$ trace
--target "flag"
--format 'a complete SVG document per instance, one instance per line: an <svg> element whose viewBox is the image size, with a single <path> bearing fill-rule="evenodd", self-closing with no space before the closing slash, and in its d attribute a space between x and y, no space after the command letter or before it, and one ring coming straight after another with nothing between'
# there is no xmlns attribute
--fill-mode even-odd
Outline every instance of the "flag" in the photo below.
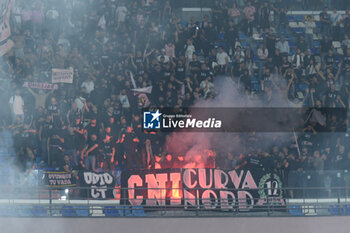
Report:
<svg viewBox="0 0 350 233"><path fill-rule="evenodd" d="M14 0L0 0L0 57L7 53L13 46L14 44L12 40L10 39L11 33L10 22L10 18L11 10Z"/></svg>
<svg viewBox="0 0 350 233"><path fill-rule="evenodd" d="M139 93L137 94L138 100L138 105L140 108L144 108L149 107L151 103L147 95L148 94L143 93Z"/></svg>
<svg viewBox="0 0 350 233"><path fill-rule="evenodd" d="M98 25L100 27L103 29L107 28L106 27L106 22L104 14L99 20Z"/></svg>
<svg viewBox="0 0 350 233"><path fill-rule="evenodd" d="M322 126L325 126L326 124L326 117L319 111L315 109L312 109L311 113L309 114L311 114L310 121L313 122L318 123Z"/></svg>
<svg viewBox="0 0 350 233"><path fill-rule="evenodd" d="M144 88L138 88L132 89L130 90L134 92L134 96L138 97L137 98L137 101L139 108L143 108L148 107L151 105L151 102L148 97L147 94L151 94L152 92L152 86L149 86Z"/></svg>
<svg viewBox="0 0 350 233"><path fill-rule="evenodd" d="M141 88L137 88L131 89L132 91L137 92L151 94L152 92L152 88L153 88L152 86L148 86L148 87Z"/></svg>
<svg viewBox="0 0 350 233"><path fill-rule="evenodd" d="M57 69L53 68L52 71L52 83L73 83L74 71L72 67L68 68L70 69Z"/></svg>
<svg viewBox="0 0 350 233"><path fill-rule="evenodd" d="M185 84L182 84L181 87L181 92L180 90L181 94L181 97L184 98L185 96Z"/></svg>
<svg viewBox="0 0 350 233"><path fill-rule="evenodd" d="M133 86L134 90L135 89L137 88L133 75L133 74L130 70L130 76L131 82Z"/></svg>

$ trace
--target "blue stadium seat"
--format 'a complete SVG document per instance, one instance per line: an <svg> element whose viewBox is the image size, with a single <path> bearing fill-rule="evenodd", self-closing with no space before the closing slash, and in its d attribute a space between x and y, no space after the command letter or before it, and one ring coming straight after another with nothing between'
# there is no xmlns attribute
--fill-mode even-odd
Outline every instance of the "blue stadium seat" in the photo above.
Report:
<svg viewBox="0 0 350 233"><path fill-rule="evenodd" d="M84 217L88 217L89 215L89 207L85 206L76 206L75 209L77 216Z"/></svg>
<svg viewBox="0 0 350 233"><path fill-rule="evenodd" d="M8 148L8 155L11 156L15 156L15 151L13 147L9 147L11 148Z"/></svg>
<svg viewBox="0 0 350 233"><path fill-rule="evenodd" d="M124 216L133 216L133 215L129 206L124 206Z"/></svg>
<svg viewBox="0 0 350 233"><path fill-rule="evenodd" d="M248 42L244 41L243 40L241 44L244 49L247 45L251 46L250 45Z"/></svg>
<svg viewBox="0 0 350 233"><path fill-rule="evenodd" d="M309 88L308 87L305 83L301 83L298 85L298 89L304 91L307 89L305 88Z"/></svg>
<svg viewBox="0 0 350 233"><path fill-rule="evenodd" d="M61 212L62 216L67 217L73 217L77 216L77 214L74 208L72 207L74 206L63 206L61 210Z"/></svg>
<svg viewBox="0 0 350 233"><path fill-rule="evenodd" d="M252 77L251 82L251 87L252 91L260 91L261 89L260 79L256 77Z"/></svg>
<svg viewBox="0 0 350 233"><path fill-rule="evenodd" d="M302 211L302 209L300 205L290 205L292 206L288 206L289 213L293 216L302 216L305 214Z"/></svg>
<svg viewBox="0 0 350 233"><path fill-rule="evenodd" d="M8 149L4 147L0 147L0 156L7 156L9 153Z"/></svg>
<svg viewBox="0 0 350 233"><path fill-rule="evenodd" d="M132 208L132 212L133 216L137 216L141 217L143 216L147 216L144 211L144 208L141 206L133 206Z"/></svg>
<svg viewBox="0 0 350 233"><path fill-rule="evenodd" d="M33 215L32 209L31 206L27 205L23 205L23 206L18 207L18 215L22 217L32 217Z"/></svg>
<svg viewBox="0 0 350 233"><path fill-rule="evenodd" d="M7 136L12 137L12 132L10 130L6 130L1 132L1 136Z"/></svg>
<svg viewBox="0 0 350 233"><path fill-rule="evenodd" d="M343 208L344 214L349 215L350 215L350 205L344 205Z"/></svg>
<svg viewBox="0 0 350 233"><path fill-rule="evenodd" d="M45 208L46 207L40 206L34 206L32 211L34 216L39 217L44 217L48 216L47 212Z"/></svg>
<svg viewBox="0 0 350 233"><path fill-rule="evenodd" d="M104 209L104 213L106 217L118 217L119 215L117 209L113 206L105 206Z"/></svg>
<svg viewBox="0 0 350 233"><path fill-rule="evenodd" d="M116 208L118 212L119 216L124 216L124 207L122 206L117 206Z"/></svg>
<svg viewBox="0 0 350 233"><path fill-rule="evenodd" d="M0 208L0 216L5 217L12 217L17 216L17 212L14 205L1 205Z"/></svg>
<svg viewBox="0 0 350 233"><path fill-rule="evenodd" d="M305 19L304 15L295 15L294 17L296 21L300 22L305 20Z"/></svg>
<svg viewBox="0 0 350 233"><path fill-rule="evenodd" d="M333 215L339 215L341 212L341 208L337 205L330 205L329 208L329 212Z"/></svg>
<svg viewBox="0 0 350 233"><path fill-rule="evenodd" d="M293 15L287 15L287 19L289 23L290 22L295 21L295 19Z"/></svg>

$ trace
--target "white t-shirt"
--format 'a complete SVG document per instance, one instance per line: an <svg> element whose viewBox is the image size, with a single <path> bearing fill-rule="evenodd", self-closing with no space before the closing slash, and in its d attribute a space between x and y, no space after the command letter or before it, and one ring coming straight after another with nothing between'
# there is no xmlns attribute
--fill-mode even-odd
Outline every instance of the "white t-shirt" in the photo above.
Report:
<svg viewBox="0 0 350 233"><path fill-rule="evenodd" d="M74 100L74 101L77 106L78 109L81 110L84 108L84 103L82 98L79 97Z"/></svg>
<svg viewBox="0 0 350 233"><path fill-rule="evenodd" d="M342 19L341 14L337 13L339 12L334 13L332 12L330 17L332 24L332 26L337 26L337 22L338 22Z"/></svg>
<svg viewBox="0 0 350 233"><path fill-rule="evenodd" d="M313 30L316 26L315 22L310 21L306 21L305 24L305 33L308 34L313 34Z"/></svg>
<svg viewBox="0 0 350 233"><path fill-rule="evenodd" d="M24 105L24 102L21 96L20 96L15 95L10 98L9 103L13 112L13 114L18 115L23 115L24 113L23 109Z"/></svg>
<svg viewBox="0 0 350 233"><path fill-rule="evenodd" d="M195 51L195 47L192 45L188 45L186 51L187 56L190 62L191 60L192 62L192 56Z"/></svg>
<svg viewBox="0 0 350 233"><path fill-rule="evenodd" d="M57 10L51 9L52 10L48 10L46 14L47 17L53 20L56 20L59 16L59 14Z"/></svg>
<svg viewBox="0 0 350 233"><path fill-rule="evenodd" d="M223 53L217 53L216 57L218 65L226 65L226 57L228 60L228 56L226 52L221 52Z"/></svg>
<svg viewBox="0 0 350 233"><path fill-rule="evenodd" d="M126 17L127 13L127 8L124 6L120 6L116 9L116 13L117 21L120 22L125 22Z"/></svg>
<svg viewBox="0 0 350 233"><path fill-rule="evenodd" d="M158 62L159 60L159 63L162 56L164 57L164 63L166 63L170 61L168 56L166 55L159 55L157 58Z"/></svg>
<svg viewBox="0 0 350 233"><path fill-rule="evenodd" d="M127 95L120 95L120 101L122 105L122 108L130 108L130 105Z"/></svg>
<svg viewBox="0 0 350 233"><path fill-rule="evenodd" d="M282 44L282 41L278 41L276 45L276 48L280 50L281 53L288 53L290 52L290 48L288 42L286 41L285 40Z"/></svg>
<svg viewBox="0 0 350 233"><path fill-rule="evenodd" d="M203 89L204 93L205 98L206 97L210 90L210 89L214 88L214 84L212 82L208 82L208 85L204 79L200 84L200 89Z"/></svg>
<svg viewBox="0 0 350 233"><path fill-rule="evenodd" d="M83 86L86 90L89 95L94 89L94 85L93 81L84 81L81 86L82 88Z"/></svg>

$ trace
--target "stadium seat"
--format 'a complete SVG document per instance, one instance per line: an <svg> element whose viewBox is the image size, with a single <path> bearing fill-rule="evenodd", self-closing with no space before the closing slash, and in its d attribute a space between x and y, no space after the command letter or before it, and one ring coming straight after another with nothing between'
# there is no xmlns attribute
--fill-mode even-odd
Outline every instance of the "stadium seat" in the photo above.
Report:
<svg viewBox="0 0 350 233"><path fill-rule="evenodd" d="M224 33L219 33L218 36L218 40L224 40Z"/></svg>
<svg viewBox="0 0 350 233"><path fill-rule="evenodd" d="M1 147L0 150L0 156L7 156L9 153L8 149L4 147Z"/></svg>
<svg viewBox="0 0 350 233"><path fill-rule="evenodd" d="M336 205L330 205L329 207L329 211L331 214L332 215L337 215L341 214L341 210L340 206Z"/></svg>
<svg viewBox="0 0 350 233"><path fill-rule="evenodd" d="M89 215L89 207L85 206L77 206L75 207L75 211L77 215L77 216L82 217L88 217Z"/></svg>
<svg viewBox="0 0 350 233"><path fill-rule="evenodd" d="M320 41L317 41L317 40L313 42L313 46L316 48L319 48L320 46Z"/></svg>
<svg viewBox="0 0 350 233"><path fill-rule="evenodd" d="M341 47L341 43L338 41L333 41L332 44L332 46L336 49Z"/></svg>
<svg viewBox="0 0 350 233"><path fill-rule="evenodd" d="M32 210L34 216L39 217L44 217L48 216L47 211L45 208L46 207L40 206L34 206Z"/></svg>
<svg viewBox="0 0 350 233"><path fill-rule="evenodd" d="M293 28L297 28L298 26L297 22L289 22L289 27Z"/></svg>
<svg viewBox="0 0 350 233"><path fill-rule="evenodd" d="M252 77L251 82L251 87L252 91L260 91L261 89L260 79L256 77Z"/></svg>
<svg viewBox="0 0 350 233"><path fill-rule="evenodd" d="M117 209L116 210L115 206L105 206L104 208L104 212L106 217L118 217L120 216Z"/></svg>
<svg viewBox="0 0 350 233"><path fill-rule="evenodd" d="M304 83L300 83L298 86L298 90L305 91L307 87L308 89L308 86Z"/></svg>
<svg viewBox="0 0 350 233"><path fill-rule="evenodd" d="M302 210L301 206L297 205L290 205L292 206L288 206L289 213L293 216L302 216L305 214L302 211Z"/></svg>
<svg viewBox="0 0 350 233"><path fill-rule="evenodd" d="M295 20L294 16L292 15L287 15L287 20L290 22Z"/></svg>
<svg viewBox="0 0 350 233"><path fill-rule="evenodd" d="M321 22L320 21L316 21L315 23L317 28L321 28Z"/></svg>
<svg viewBox="0 0 350 233"><path fill-rule="evenodd" d="M132 208L132 212L133 216L141 216L139 217L143 216L147 216L144 211L144 208L141 206L133 206Z"/></svg>
<svg viewBox="0 0 350 233"><path fill-rule="evenodd" d="M32 210L31 206L27 205L23 205L18 207L18 211L17 211L19 216L24 217L30 217L34 216Z"/></svg>
<svg viewBox="0 0 350 233"><path fill-rule="evenodd" d="M343 206L343 210L344 214L349 215L350 215L350 205L348 204Z"/></svg>
<svg viewBox="0 0 350 233"><path fill-rule="evenodd" d="M298 25L299 27L304 28L306 27L304 26L306 26L304 22L299 22Z"/></svg>
<svg viewBox="0 0 350 233"><path fill-rule="evenodd" d="M62 216L67 217L73 217L77 216L77 214L74 208L72 207L74 206L63 206L61 210L61 212Z"/></svg>
<svg viewBox="0 0 350 233"><path fill-rule="evenodd" d="M133 216L133 215L129 206L124 206L124 216L130 216L128 217L132 216Z"/></svg>
<svg viewBox="0 0 350 233"><path fill-rule="evenodd" d="M0 208L0 216L5 217L12 217L17 216L17 213L15 208L14 207L16 206L10 205L1 205Z"/></svg>
<svg viewBox="0 0 350 233"><path fill-rule="evenodd" d="M294 17L296 21L300 22L305 20L305 19L304 15L295 15Z"/></svg>

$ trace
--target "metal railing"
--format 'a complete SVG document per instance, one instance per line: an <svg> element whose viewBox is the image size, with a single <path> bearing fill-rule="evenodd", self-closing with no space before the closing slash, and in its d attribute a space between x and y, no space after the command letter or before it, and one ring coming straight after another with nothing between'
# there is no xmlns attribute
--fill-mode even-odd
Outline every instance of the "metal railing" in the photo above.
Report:
<svg viewBox="0 0 350 233"><path fill-rule="evenodd" d="M26 217L30 216L39 217L186 217L207 217L260 216L312 216L316 215L320 216L331 215L350 215L350 199L344 195L328 198L298 198L282 197L291 190L320 192L325 190L325 188L316 187L294 188L285 188L277 190L283 195L263 198L255 195L262 189L216 189L208 196L203 195L204 189L192 189L193 196L189 195L186 196L183 189L179 187L180 197L175 197L167 194L174 192L174 189L147 189L141 188L137 189L119 188L120 195L115 198L93 198L90 196L83 198L76 197L77 192L91 191L91 188L71 187L73 188L62 189L42 188L38 190L38 195L46 191L47 196L40 195L35 198L32 193L23 193L10 197L2 191L0 197L0 216L19 216ZM139 199L133 198L129 198L127 195L130 190L140 192L156 191L157 195L165 194L164 198L155 197L144 198L140 203L133 205L131 201ZM331 189L339 194L344 194L346 189L350 187L335 187ZM225 198L219 197L220 192L230 192L235 195ZM238 192L254 193L251 196L242 198L237 196ZM267 194L271 189L264 189Z"/></svg>
<svg viewBox="0 0 350 233"><path fill-rule="evenodd" d="M208 189L202 188L187 188L183 184L176 188L153 188L139 187L129 188L116 186L111 188L105 186L102 191L100 187L71 187L55 188L38 185L12 185L0 186L0 216L7 216L72 217L152 217L217 216L273 216L350 215L350 173L346 170L340 171L290 171L287 176L281 176L282 184L287 187L269 185L253 188L224 188L220 189L213 187ZM106 195L94 195L97 191Z"/></svg>

